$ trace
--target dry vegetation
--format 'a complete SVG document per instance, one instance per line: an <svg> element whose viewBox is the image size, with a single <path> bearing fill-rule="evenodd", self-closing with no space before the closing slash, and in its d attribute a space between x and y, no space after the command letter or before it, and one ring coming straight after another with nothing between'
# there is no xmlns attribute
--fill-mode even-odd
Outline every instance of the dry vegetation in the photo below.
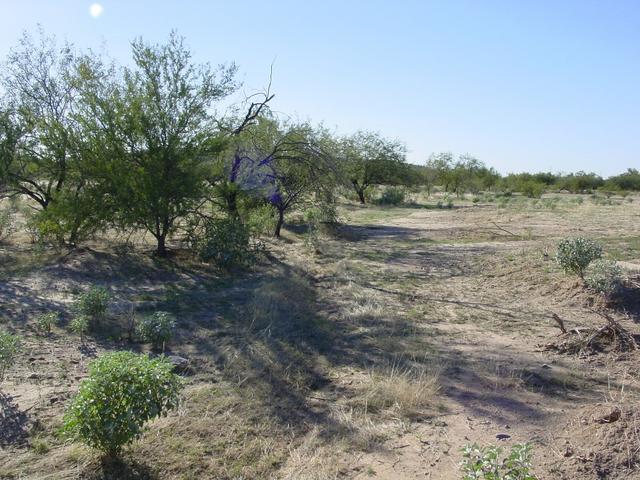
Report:
<svg viewBox="0 0 640 480"><path fill-rule="evenodd" d="M62 253L37 247L19 230L0 246L0 323L23 337L24 352L1 385L0 478L64 479L69 478L230 479L457 479L461 447L474 441L483 444L533 442L535 473L542 479L640 478L639 352L606 350L558 353L545 347L563 337L551 315L557 314L569 329L596 329L603 326L602 310L633 336L639 332L640 294L636 264L640 270L640 197L604 205L559 194L539 201L516 197L503 203L456 201L453 208L436 208L436 200L415 199L417 204L401 207L341 206L342 225L322 234L316 247L308 248L302 226L290 226L253 270L234 275L214 271L179 253L168 259L153 258L143 237L129 248L101 243ZM174 313L178 321L177 334L168 346L169 353L187 358L190 363L182 406L166 418L153 422L144 437L128 450L121 464L102 465L93 452L58 435L62 413L86 372L88 360L113 348L146 351L148 346L128 341L126 331L131 305L138 316L158 308ZM563 274L552 259L558 239L577 234L601 240L607 257L624 262L628 277L623 294L608 302L585 289L580 280ZM69 305L77 293L94 284L108 288L112 296L107 322L101 332L83 343L68 331ZM38 313L60 311L62 321L46 336L34 327Z"/></svg>

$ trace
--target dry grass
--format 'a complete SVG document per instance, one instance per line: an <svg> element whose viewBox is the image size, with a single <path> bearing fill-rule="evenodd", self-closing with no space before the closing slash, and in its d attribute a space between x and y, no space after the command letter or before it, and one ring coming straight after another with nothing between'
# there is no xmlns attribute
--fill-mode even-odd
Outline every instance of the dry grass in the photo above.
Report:
<svg viewBox="0 0 640 480"><path fill-rule="evenodd" d="M384 412L394 417L410 419L435 409L435 398L439 391L439 385L440 367L427 367L423 365L405 366L397 360L386 367L373 369L368 372L359 388L358 397L352 400L353 404L361 407L367 413L377 413Z"/></svg>

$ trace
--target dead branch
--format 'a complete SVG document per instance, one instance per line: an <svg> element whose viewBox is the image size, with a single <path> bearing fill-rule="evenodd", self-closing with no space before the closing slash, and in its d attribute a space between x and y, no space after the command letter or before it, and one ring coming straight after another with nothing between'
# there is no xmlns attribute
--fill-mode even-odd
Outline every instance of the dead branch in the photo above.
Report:
<svg viewBox="0 0 640 480"><path fill-rule="evenodd" d="M497 228L502 231L506 233L515 237L520 237L520 235L515 234L509 231L504 228L499 226L498 224L494 222L489 222L491 223Z"/></svg>
<svg viewBox="0 0 640 480"><path fill-rule="evenodd" d="M552 313L552 317L553 319L558 325L560 329L563 334L567 334L568 333L566 329L563 321L556 313Z"/></svg>

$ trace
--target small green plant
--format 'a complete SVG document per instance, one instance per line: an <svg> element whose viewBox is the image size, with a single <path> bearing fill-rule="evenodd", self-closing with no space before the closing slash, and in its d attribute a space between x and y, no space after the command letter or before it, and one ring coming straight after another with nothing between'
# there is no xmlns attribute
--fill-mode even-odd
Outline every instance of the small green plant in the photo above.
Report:
<svg viewBox="0 0 640 480"><path fill-rule="evenodd" d="M582 237L570 238L561 240L558 245L556 255L556 261L566 273L572 273L584 278L585 270L592 261L601 258L603 251L601 244L593 240Z"/></svg>
<svg viewBox="0 0 640 480"><path fill-rule="evenodd" d="M69 325L72 332L80 336L81 342L84 342L86 334L88 333L89 327L89 318L85 315L76 315L71 321Z"/></svg>
<svg viewBox="0 0 640 480"><path fill-rule="evenodd" d="M99 450L109 457L116 457L121 451L123 447L140 436L146 422L160 416L165 416L167 412L178 405L181 380L172 370L174 366L162 356L152 359L145 355L138 355L131 352L121 351L103 355L90 363L88 378L81 383L78 393L65 413L63 431L91 447Z"/></svg>
<svg viewBox="0 0 640 480"><path fill-rule="evenodd" d="M192 234L190 241L193 248L203 262L214 263L222 269L229 270L235 267L249 267L256 262L260 245L252 244L248 227L235 217L211 220L205 225L202 234Z"/></svg>
<svg viewBox="0 0 640 480"><path fill-rule="evenodd" d="M91 287L89 290L79 295L73 307L77 315L87 317L89 323L89 327L93 328L99 325L101 321L105 318L109 300L110 298L109 292L103 287Z"/></svg>
<svg viewBox="0 0 640 480"><path fill-rule="evenodd" d="M17 355L21 350L19 337L3 330L0 330L0 382L4 380L6 372L10 367L14 365Z"/></svg>
<svg viewBox="0 0 640 480"><path fill-rule="evenodd" d="M463 480L538 480L531 472L531 456L532 446L526 443L513 445L508 456L503 458L503 452L501 448L494 446L482 447L475 443L462 448L463 460L461 466L463 474Z"/></svg>
<svg viewBox="0 0 640 480"><path fill-rule="evenodd" d="M406 190L401 187L387 187L383 192L381 196L374 201L378 205L392 205L396 206L405 203L406 195Z"/></svg>
<svg viewBox="0 0 640 480"><path fill-rule="evenodd" d="M153 315L142 318L138 323L137 327L138 333L142 339L153 344L155 350L164 352L165 348L165 344L169 341L173 333L175 326L175 321L173 317L170 313L162 311L157 311Z"/></svg>
<svg viewBox="0 0 640 480"><path fill-rule="evenodd" d="M597 292L609 297L618 292L622 286L622 270L615 261L599 259L591 263L586 270L584 279L587 286Z"/></svg>
<svg viewBox="0 0 640 480"><path fill-rule="evenodd" d="M56 312L50 312L41 314L36 318L36 324L39 331L45 334L50 334L53 326L57 325L59 321L59 314Z"/></svg>

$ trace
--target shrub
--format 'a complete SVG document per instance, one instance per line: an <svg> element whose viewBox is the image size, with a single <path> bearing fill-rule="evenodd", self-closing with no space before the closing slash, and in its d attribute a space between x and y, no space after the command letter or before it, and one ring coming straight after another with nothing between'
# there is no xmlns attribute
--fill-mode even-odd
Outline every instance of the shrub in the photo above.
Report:
<svg viewBox="0 0 640 480"><path fill-rule="evenodd" d="M166 342L170 341L175 325L175 321L173 317L169 312L159 311L140 320L137 326L138 333L143 340L152 343L154 349L164 351Z"/></svg>
<svg viewBox="0 0 640 480"><path fill-rule="evenodd" d="M585 275L585 282L588 287L606 296L611 296L618 292L622 286L622 269L617 265L615 261L599 259L588 266Z"/></svg>
<svg viewBox="0 0 640 480"><path fill-rule="evenodd" d="M36 319L36 323L39 330L43 333L47 334L51 333L52 327L59 322L59 316L57 312L50 312L48 313L44 313L40 315Z"/></svg>
<svg viewBox="0 0 640 480"><path fill-rule="evenodd" d="M89 318L85 315L76 315L71 321L69 326L72 332L80 336L82 342L83 341L89 329Z"/></svg>
<svg viewBox="0 0 640 480"><path fill-rule="evenodd" d="M590 263L602 256L602 246L597 242L587 238L577 237L575 238L569 238L561 240L558 245L556 255L556 261L563 269L567 273L577 274L583 279L585 270Z"/></svg>
<svg viewBox="0 0 640 480"><path fill-rule="evenodd" d="M109 300L109 293L105 288L99 287L91 287L89 290L79 296L74 305L74 309L78 315L87 317L90 326L95 327L99 322L105 318L107 308Z"/></svg>
<svg viewBox="0 0 640 480"><path fill-rule="evenodd" d="M251 209L246 216L246 225L252 235L256 237L272 235L276 225L276 220L274 207L269 204L256 207Z"/></svg>
<svg viewBox="0 0 640 480"><path fill-rule="evenodd" d="M207 222L201 235L192 234L190 242L201 260L208 263L212 262L222 268L227 270L237 267L247 267L252 265L256 262L259 245L252 245L249 230L238 218L230 217Z"/></svg>
<svg viewBox="0 0 640 480"><path fill-rule="evenodd" d="M532 180L530 180L522 183L520 188L523 194L530 198L540 198L544 192L545 188L545 185Z"/></svg>
<svg viewBox="0 0 640 480"><path fill-rule="evenodd" d="M399 205L405 203L406 194L406 190L401 187L387 187L383 192L381 196L375 200L375 203L379 205Z"/></svg>
<svg viewBox="0 0 640 480"><path fill-rule="evenodd" d="M178 376L172 372L173 365L163 357L152 359L145 355L138 355L131 352L120 351L103 355L89 364L89 376L80 385L78 394L73 400L64 417L64 431L80 440L89 446L97 449L112 457L118 455L124 446L141 436L145 422L164 415L177 406L181 382Z"/></svg>
<svg viewBox="0 0 640 480"><path fill-rule="evenodd" d="M19 337L11 334L5 331L0 331L0 382L4 380L5 374L6 372L15 362L16 357L21 350Z"/></svg>
<svg viewBox="0 0 640 480"><path fill-rule="evenodd" d="M502 449L495 446L481 447L474 443L473 445L467 445L462 449L463 459L461 466L463 473L463 480L536 480L536 477L530 472L531 466L531 453L532 447L528 444L519 444L513 445L509 454L506 458L501 459L502 453Z"/></svg>

